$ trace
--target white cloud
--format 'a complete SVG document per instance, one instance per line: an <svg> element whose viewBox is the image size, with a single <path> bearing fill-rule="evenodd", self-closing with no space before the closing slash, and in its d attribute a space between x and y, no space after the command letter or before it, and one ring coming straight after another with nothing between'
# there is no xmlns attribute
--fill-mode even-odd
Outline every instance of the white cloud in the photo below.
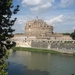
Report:
<svg viewBox="0 0 75 75"><path fill-rule="evenodd" d="M67 24L65 23L73 23L75 21L75 17L73 16L68 16L60 15L52 19L48 20L45 21L50 25L54 25L52 26L59 25L61 23L65 24L63 23Z"/></svg>
<svg viewBox="0 0 75 75"><path fill-rule="evenodd" d="M36 5L40 4L42 0L22 0L22 2L23 6L28 5Z"/></svg>
<svg viewBox="0 0 75 75"><path fill-rule="evenodd" d="M27 21L24 19L17 19L17 20L14 25L13 28L14 30L15 28L15 32L13 33L24 33L24 31L25 25Z"/></svg>
<svg viewBox="0 0 75 75"><path fill-rule="evenodd" d="M25 25L26 21L25 19L18 19L15 23L15 24L20 25Z"/></svg>
<svg viewBox="0 0 75 75"><path fill-rule="evenodd" d="M61 2L60 6L64 8L67 7L68 7L74 4L75 2L75 0L61 0Z"/></svg>
<svg viewBox="0 0 75 75"><path fill-rule="evenodd" d="M31 11L36 13L47 10L48 8L52 7L52 3L56 2L54 1L56 0L22 0L22 4L21 2L22 6L26 7Z"/></svg>
<svg viewBox="0 0 75 75"><path fill-rule="evenodd" d="M73 30L75 30L75 27L73 27Z"/></svg>
<svg viewBox="0 0 75 75"><path fill-rule="evenodd" d="M50 25L56 25L54 24L59 23L63 22L64 15L63 17L63 15L59 15L59 16L49 20L46 20L46 22Z"/></svg>
<svg viewBox="0 0 75 75"><path fill-rule="evenodd" d="M22 0L22 3L20 3L24 6L29 5L27 6L31 6L43 4L47 2L54 2L54 0Z"/></svg>
<svg viewBox="0 0 75 75"><path fill-rule="evenodd" d="M37 6L29 9L32 11L35 12L39 12L44 11L52 7L52 4L49 2L46 3L42 5Z"/></svg>
<svg viewBox="0 0 75 75"><path fill-rule="evenodd" d="M65 18L69 21L75 21L75 17L73 16L69 16Z"/></svg>

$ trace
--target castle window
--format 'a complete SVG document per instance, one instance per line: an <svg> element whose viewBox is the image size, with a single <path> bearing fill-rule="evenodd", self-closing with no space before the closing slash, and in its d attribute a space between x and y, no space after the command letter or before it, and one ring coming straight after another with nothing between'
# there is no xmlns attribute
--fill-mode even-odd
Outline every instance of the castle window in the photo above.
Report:
<svg viewBox="0 0 75 75"><path fill-rule="evenodd" d="M26 41L26 38L25 39Z"/></svg>
<svg viewBox="0 0 75 75"><path fill-rule="evenodd" d="M44 42L46 41L41 41Z"/></svg>
<svg viewBox="0 0 75 75"><path fill-rule="evenodd" d="M32 27L30 25L27 27Z"/></svg>
<svg viewBox="0 0 75 75"><path fill-rule="evenodd" d="M49 41L48 42L49 44Z"/></svg>

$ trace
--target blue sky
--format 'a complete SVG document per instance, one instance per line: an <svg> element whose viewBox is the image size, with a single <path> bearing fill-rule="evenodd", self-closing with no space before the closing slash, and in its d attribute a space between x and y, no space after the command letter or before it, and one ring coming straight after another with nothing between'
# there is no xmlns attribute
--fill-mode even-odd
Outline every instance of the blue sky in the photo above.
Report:
<svg viewBox="0 0 75 75"><path fill-rule="evenodd" d="M14 26L12 27L15 29L15 33L23 33L25 32L25 28L24 30L26 24L28 20L35 20L38 15L38 18L43 20L48 24L54 27L54 32L63 33L68 32L72 33L75 28L75 0L13 0L13 4L15 5L19 5L20 7L20 11L15 15L13 15L13 17L17 17L17 21L16 21Z"/></svg>

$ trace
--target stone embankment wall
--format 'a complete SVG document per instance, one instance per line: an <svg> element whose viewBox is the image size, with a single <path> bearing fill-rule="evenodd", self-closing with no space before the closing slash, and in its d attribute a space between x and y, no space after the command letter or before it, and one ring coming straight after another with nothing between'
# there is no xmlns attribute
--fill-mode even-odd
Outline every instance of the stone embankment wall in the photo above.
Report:
<svg viewBox="0 0 75 75"><path fill-rule="evenodd" d="M71 53L75 52L75 40L55 40L41 39L36 39L34 36L34 39L23 36L19 37L18 36L12 39L11 40L16 42L16 46L19 47L29 47L42 48L52 50L50 49L55 50L61 52L68 53L70 52ZM65 51L66 52L64 52L64 51Z"/></svg>
<svg viewBox="0 0 75 75"><path fill-rule="evenodd" d="M70 41L46 41L42 40L44 41L32 41L31 43L31 47L38 48L42 48L46 49L53 50L63 53L74 54L75 52L75 41L74 40Z"/></svg>
<svg viewBox="0 0 75 75"><path fill-rule="evenodd" d="M52 49L68 49L75 50L75 41L32 41L31 43L31 47L41 48Z"/></svg>

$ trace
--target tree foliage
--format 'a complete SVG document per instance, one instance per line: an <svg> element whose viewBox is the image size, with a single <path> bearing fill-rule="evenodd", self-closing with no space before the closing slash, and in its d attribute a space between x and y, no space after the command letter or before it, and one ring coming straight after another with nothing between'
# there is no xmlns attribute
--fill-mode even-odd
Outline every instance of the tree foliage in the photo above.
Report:
<svg viewBox="0 0 75 75"><path fill-rule="evenodd" d="M64 35L70 35L70 33L61 33Z"/></svg>
<svg viewBox="0 0 75 75"><path fill-rule="evenodd" d="M19 12L19 8L18 4L15 8L12 3L14 1L12 0L0 0L0 75L7 75L7 71L6 73L5 70L7 67L7 63L5 63L5 59L7 58L8 54L8 50L11 49L11 48L14 44L15 43L10 40L14 35L13 36L14 29L12 29L12 27L14 24L17 18L11 19L12 14L16 14L17 12L18 10ZM12 9L13 8L15 9Z"/></svg>
<svg viewBox="0 0 75 75"><path fill-rule="evenodd" d="M17 12L18 10L19 12L19 8L18 4L15 8L14 5L12 3L13 0L0 0L0 58L1 58L6 54L6 50L8 50L13 46L13 42L10 41L10 37L11 39L14 35L13 34L14 29L12 29L12 27L14 24L16 20L16 18L15 18L12 20L11 18L12 14L16 14ZM14 8L13 10L11 9Z"/></svg>
<svg viewBox="0 0 75 75"><path fill-rule="evenodd" d="M70 35L74 41L75 39L75 29L73 33L70 34L72 35Z"/></svg>

